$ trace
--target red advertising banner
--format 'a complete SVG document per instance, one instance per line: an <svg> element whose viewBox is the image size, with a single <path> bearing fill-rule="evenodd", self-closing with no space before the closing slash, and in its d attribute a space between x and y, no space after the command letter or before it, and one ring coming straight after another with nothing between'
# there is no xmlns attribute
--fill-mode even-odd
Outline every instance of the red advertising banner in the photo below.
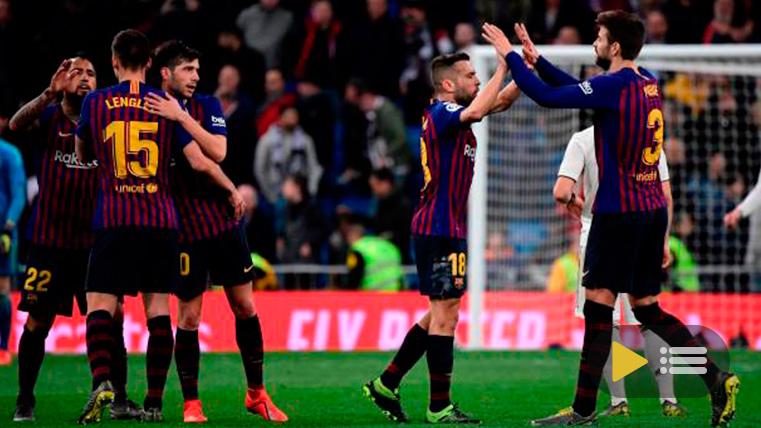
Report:
<svg viewBox="0 0 761 428"><path fill-rule="evenodd" d="M254 299L263 324L265 348L270 351L329 351L390 350L398 348L410 326L425 314L428 300L415 292L386 293L379 292L321 291L317 292L257 292ZM481 318L484 348L498 350L533 350L556 346L579 350L583 337L583 322L573 316L574 295L570 294L550 294L539 292L489 292L484 295L485 307ZM662 307L674 313L688 325L702 325L719 333L727 342L741 334L748 340L751 349L761 350L761 295L743 294L663 294L660 299ZM199 332L202 352L236 352L234 320L223 292L210 292L205 295L202 322ZM71 318L59 317L49 335L46 344L47 351L65 353L85 353L85 317L78 314ZM129 352L145 352L148 336L141 302L135 298L127 298L125 304L125 340ZM457 334L457 344L463 348L467 342L468 316L466 309L467 300L463 304ZM26 313L15 311L10 348L15 351L26 317ZM17 293L12 296L14 309L20 297Z"/></svg>

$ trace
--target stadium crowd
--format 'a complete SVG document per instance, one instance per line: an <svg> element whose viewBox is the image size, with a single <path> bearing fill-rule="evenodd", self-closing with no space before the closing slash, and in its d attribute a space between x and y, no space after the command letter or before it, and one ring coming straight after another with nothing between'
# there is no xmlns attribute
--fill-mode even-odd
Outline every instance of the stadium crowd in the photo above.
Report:
<svg viewBox="0 0 761 428"><path fill-rule="evenodd" d="M366 0L259 0L164 0L126 1L64 0L56 2L0 0L0 136L21 150L27 175L32 175L38 158L33 141L41 136L8 131L8 118L44 86L60 60L84 49L93 58L101 87L113 84L107 40L123 27L143 30L155 45L170 39L182 39L202 52L200 91L220 99L228 126L230 148L222 166L247 199L248 238L254 252L278 264L345 263L349 238L358 225L396 244L404 263L410 263L409 224L421 180L419 156L419 115L432 92L427 63L437 54L465 50L480 42L476 24L485 19L507 30L516 21L525 21L535 42L545 44L590 44L594 38L595 13L616 8L637 12L645 19L648 43L740 43L761 41L761 3L748 0ZM736 205L752 184L758 171L757 152L727 153L726 147L757 148L761 123L761 106L755 98L756 82L746 82L751 90L736 91L729 82L708 85L706 97L690 97L675 77L666 82L664 90L679 111L690 113L692 130L715 126L751 129L747 132L727 132L727 141L700 141L701 133L674 135L667 147L676 204L674 233L693 253L698 264L742 264L747 243L747 224L734 233L706 225ZM296 276L280 283L287 287L312 288L325 286L325 282ZM706 109L710 99L718 99L720 125L706 118L717 113ZM30 176L27 186L29 202L35 196L34 181ZM700 166L693 161L701 155L710 162ZM704 153L691 154L694 140ZM742 159L741 165L728 163L728 159ZM751 134L753 141L734 141ZM737 100L738 92L752 98ZM704 236L718 229L722 235Z"/></svg>

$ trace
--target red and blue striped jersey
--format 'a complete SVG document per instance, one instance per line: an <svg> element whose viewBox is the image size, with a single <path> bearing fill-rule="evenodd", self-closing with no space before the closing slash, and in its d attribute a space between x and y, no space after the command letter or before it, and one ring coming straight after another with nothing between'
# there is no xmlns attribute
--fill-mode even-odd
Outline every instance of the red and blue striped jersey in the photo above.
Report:
<svg viewBox="0 0 761 428"><path fill-rule="evenodd" d="M174 195L180 222L180 242L191 242L216 236L235 227L238 223L232 214L226 192L211 181L206 175L200 174L192 169L184 156L178 153L172 177ZM226 123L219 101L212 96L197 95L185 101L184 106L191 116L207 131L216 135L226 135ZM176 133L179 142L182 147L194 139L183 127L177 125Z"/></svg>
<svg viewBox="0 0 761 428"><path fill-rule="evenodd" d="M99 185L93 224L95 229L130 227L144 227L168 229L177 229L178 223L170 186L170 164L176 123L147 112L144 98L149 92L157 93L163 96L163 92L137 81L124 81L114 86L92 92L84 99L80 121L77 128L77 136L87 142L88 150L92 151L99 164L98 173Z"/></svg>
<svg viewBox="0 0 761 428"><path fill-rule="evenodd" d="M650 211L666 207L667 201L663 192L658 170L658 164L664 141L664 122L661 93L657 81L647 70L640 68L636 71L629 67L580 82L569 76L554 79L557 85L548 85L529 71L518 53L511 52L505 57L517 84L525 94L542 106L561 108L588 108L594 110L595 146L598 167L599 187L593 207L593 213L621 213ZM559 74L547 60L541 60L536 66L544 75Z"/></svg>
<svg viewBox="0 0 761 428"><path fill-rule="evenodd" d="M93 241L92 225L97 185L97 160L86 163L80 161L75 154L75 136L76 124L65 115L60 103L46 107L40 118L40 126L44 140L43 140L40 163L37 173L39 192L32 209L30 220L27 227L27 237L33 244L62 249L82 249L89 248Z"/></svg>
<svg viewBox="0 0 761 428"><path fill-rule="evenodd" d="M421 157L424 179L417 208L412 220L412 234L422 236L438 236L465 239L467 235L467 205L474 169L476 150L476 140L469 123L461 122L460 117L463 107L456 104L434 100L424 111L422 120Z"/></svg>

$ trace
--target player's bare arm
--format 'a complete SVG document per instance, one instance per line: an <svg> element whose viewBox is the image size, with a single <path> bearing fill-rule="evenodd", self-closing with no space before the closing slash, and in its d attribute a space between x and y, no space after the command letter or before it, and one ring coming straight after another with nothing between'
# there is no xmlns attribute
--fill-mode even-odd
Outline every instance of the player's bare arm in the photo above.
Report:
<svg viewBox="0 0 761 428"><path fill-rule="evenodd" d="M207 175L215 184L229 192L228 199L234 210L234 214L236 219L242 218L245 208L245 204L235 185L232 182L224 173L218 164L204 155L198 144L194 141L183 147L183 152L191 167L196 171Z"/></svg>
<svg viewBox="0 0 761 428"><path fill-rule="evenodd" d="M668 219L664 242L664 249L662 265L664 269L671 265L673 261L669 245L669 240L671 225L673 217L673 199L671 185L670 181L662 181L662 189L667 202L667 207Z"/></svg>
<svg viewBox="0 0 761 428"><path fill-rule="evenodd" d="M29 129L39 117L46 107L55 101L59 95L76 76L71 67L73 61L65 58L51 78L50 84L42 93L19 109L13 116L10 121L9 126L12 131L19 131Z"/></svg>
<svg viewBox="0 0 761 428"><path fill-rule="evenodd" d="M511 82L500 91L494 104L491 109L490 113L495 113L504 111L510 108L512 105L519 97L521 92L517 85L513 82Z"/></svg>
<svg viewBox="0 0 761 428"><path fill-rule="evenodd" d="M213 134L204 129L188 112L183 109L175 98L168 94L163 97L155 93L151 93L146 96L146 105L150 112L157 114L167 119L178 122L194 139L205 155L215 162L221 162L226 157L227 140L226 136Z"/></svg>
<svg viewBox="0 0 761 428"><path fill-rule="evenodd" d="M500 60L494 74L487 83L483 89L476 96L468 107L463 110L460 117L462 122L477 122L491 112L496 101L507 72L507 68L505 63Z"/></svg>
<svg viewBox="0 0 761 428"><path fill-rule="evenodd" d="M575 217L580 218L584 202L584 198L578 195L574 192L576 181L572 178L564 176L559 176L553 188L553 195L557 203L565 206L569 213Z"/></svg>

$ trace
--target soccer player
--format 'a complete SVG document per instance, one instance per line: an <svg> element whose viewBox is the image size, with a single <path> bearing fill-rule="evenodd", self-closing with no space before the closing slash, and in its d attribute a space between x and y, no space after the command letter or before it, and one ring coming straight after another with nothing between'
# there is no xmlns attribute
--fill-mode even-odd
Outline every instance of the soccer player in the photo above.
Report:
<svg viewBox="0 0 761 428"><path fill-rule="evenodd" d="M145 98L150 93L161 93L156 89L145 85L145 75L150 59L150 44L143 34L134 30L123 30L115 36L112 43L112 65L119 84L92 92L85 98L76 132L76 152L78 158L88 162L93 157L98 163L98 191L93 223L96 233L88 268L86 287L88 312L87 321L87 352L93 379L92 391L79 419L82 424L100 421L101 410L113 400L111 365L113 341L113 316L120 296L142 294L149 334L146 359L148 389L143 405L143 421L163 421L162 404L165 383L174 345L169 314L169 292L174 290L178 278L179 258L177 235L178 222L169 182L172 150L181 151L192 167L206 173L221 186L225 185L224 176L217 164L208 160L194 141L180 147L174 139L175 123L148 111ZM242 215L243 203L235 187L226 188L237 217Z"/></svg>
<svg viewBox="0 0 761 428"><path fill-rule="evenodd" d="M426 413L428 423L479 423L480 421L462 412L450 401L450 383L453 367L453 344L461 298L466 290L467 241L467 203L476 157L476 141L470 125L491 113L507 109L520 94L513 83L500 90L507 71L503 55L499 55L497 69L483 90L479 92L479 81L466 53L456 53L435 58L430 65L435 91L431 104L424 110L422 120L421 157L424 179L419 202L412 221L412 233L421 294L428 296L430 303L428 312L408 332L398 352L382 374L363 386L363 391L389 419L401 422L409 420L401 407L399 385L403 377L425 353L428 365L430 385L429 406Z"/></svg>
<svg viewBox="0 0 761 428"><path fill-rule="evenodd" d="M184 399L184 422L206 422L198 392L198 383L200 356L198 330L201 319L203 295L209 280L224 287L227 298L235 317L236 341L240 351L247 379L245 406L249 411L275 423L288 421L287 415L275 406L264 387L263 376L263 343L260 321L255 309L252 290L254 268L242 221L230 215L226 196L205 177L193 170L186 160L178 158L173 175L173 191L180 222L180 283L176 293L179 299L178 324L176 335L175 359ZM180 141L196 141L206 156L219 163L224 159L227 145L225 120L218 100L212 96L195 94L199 78L199 52L178 41L174 40L163 43L156 51L153 65L161 74L161 88L167 93L167 97L151 94L146 98L148 109L179 124L176 134Z"/></svg>
<svg viewBox="0 0 761 428"><path fill-rule="evenodd" d="M585 332L575 399L573 406L547 418L531 421L535 425L565 424L572 425L587 424L595 420L596 399L602 370L610 352L613 307L617 293L627 293L636 318L648 329L673 346L696 346L697 342L682 322L659 307L657 296L660 292L665 233L668 223L667 202L659 178L657 166L662 150L664 123L661 98L657 80L646 70L635 63L644 41L644 26L637 16L620 11L607 11L597 15L598 35L594 45L598 63L607 73L582 82L554 67L542 57L535 58L534 67L554 76L553 82L546 83L532 73L501 30L486 23L485 35L506 58L515 81L524 93L540 105L555 108L588 108L594 110L595 144L600 183L593 207L593 218L586 250L583 280L586 296L584 308ZM726 424L735 415L735 397L740 383L736 375L722 371L710 360L706 365L707 372L701 376L712 398L712 425ZM525 28L516 23L516 32L525 40ZM567 204L580 197L572 194Z"/></svg>
<svg viewBox="0 0 761 428"><path fill-rule="evenodd" d="M592 221L592 207L598 187L598 175L597 160L595 156L594 127L589 127L584 130L573 134L568 144L558 172L558 177L553 191L555 199L560 203L564 203L571 214L580 218L582 224L579 241L579 257L580 272L583 267L585 250ZM658 336L645 328L641 328L645 343L645 353L655 377L659 392L662 409L664 416L683 416L687 413L677 402L674 392L673 377L669 372L664 374L659 371L660 348L668 345ZM630 413L625 391L624 380L612 381L612 361L610 357L606 361L603 373L610 392L611 404L602 416L629 415ZM639 324L624 293L617 295L614 305L612 339L621 343L620 330L621 308L623 307L625 321L629 324ZM669 209L672 209L671 190L666 156L662 152L658 164L658 172ZM577 277L575 315L582 318L585 299L585 294L581 276ZM575 186L583 174L583 206L580 199L572 198ZM665 246L662 267L667 267L671 263L669 249ZM532 41L526 40L529 49L534 49ZM670 234L667 227L666 238Z"/></svg>
<svg viewBox="0 0 761 428"><path fill-rule="evenodd" d="M75 297L81 314L87 313L84 289L89 250L93 243L92 219L95 206L96 174L96 162L84 163L75 156L74 131L79 118L83 98L96 87L96 73L92 63L85 54L79 53L74 58L64 60L51 78L49 86L37 97L25 105L11 118L10 125L13 130L26 130L38 123L43 140L40 167L38 172L39 192L33 208L27 232L30 244L26 273L19 309L29 313L19 344L19 389L14 421L34 421L34 388L45 353L45 340L57 315L71 316ZM115 419L136 419L141 415L137 406L126 398L126 350L124 344L122 306L118 304L113 323L114 345L112 363L115 402L111 409L111 417ZM61 102L56 101L62 93Z"/></svg>

